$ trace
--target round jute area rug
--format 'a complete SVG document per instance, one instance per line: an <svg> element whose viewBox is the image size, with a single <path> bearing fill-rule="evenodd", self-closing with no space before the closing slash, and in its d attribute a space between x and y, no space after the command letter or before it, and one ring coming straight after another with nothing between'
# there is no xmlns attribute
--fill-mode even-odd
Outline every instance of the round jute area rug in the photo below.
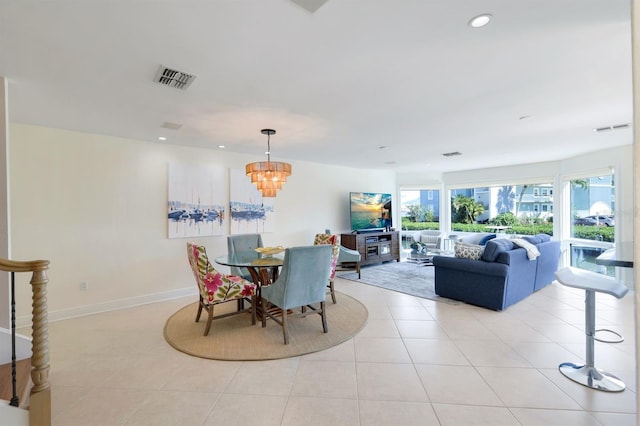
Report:
<svg viewBox="0 0 640 426"><path fill-rule="evenodd" d="M285 346L281 326L268 318L266 328L262 328L260 320L252 327L250 313L244 313L220 319L214 320L208 336L203 336L207 313L204 311L199 322L195 322L198 303L192 303L180 309L167 320L164 330L164 338L174 348L189 355L216 360L265 360L292 357L323 350L344 342L358 333L367 322L368 312L365 306L357 300L345 294L336 292L338 304L334 304L329 300L326 304L328 329L328 333L323 333L321 317L313 313L305 317L289 318L288 324L290 343ZM216 306L216 315L224 313L225 308L232 309L237 305L233 302L223 304L223 308Z"/></svg>

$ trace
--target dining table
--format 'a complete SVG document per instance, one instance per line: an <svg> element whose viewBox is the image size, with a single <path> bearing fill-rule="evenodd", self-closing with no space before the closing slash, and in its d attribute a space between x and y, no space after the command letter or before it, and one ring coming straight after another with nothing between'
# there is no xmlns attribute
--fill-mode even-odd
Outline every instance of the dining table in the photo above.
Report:
<svg viewBox="0 0 640 426"><path fill-rule="evenodd" d="M282 267L284 258L284 250L282 253L273 255L264 255L254 250L247 251L239 251L232 254L228 254L219 256L214 259L215 263L226 266L242 268L246 268L251 276L253 283L259 286L263 286L271 284L277 279L280 267Z"/></svg>
<svg viewBox="0 0 640 426"><path fill-rule="evenodd" d="M284 248L281 253L270 255L262 254L254 250L244 251L239 251L232 254L221 255L215 258L214 262L218 264L231 267L246 268L251 276L253 283L257 285L257 296L258 300L256 312L258 318L262 318L261 302L261 287L269 285L276 281L278 277L279 271L283 264L284 260Z"/></svg>

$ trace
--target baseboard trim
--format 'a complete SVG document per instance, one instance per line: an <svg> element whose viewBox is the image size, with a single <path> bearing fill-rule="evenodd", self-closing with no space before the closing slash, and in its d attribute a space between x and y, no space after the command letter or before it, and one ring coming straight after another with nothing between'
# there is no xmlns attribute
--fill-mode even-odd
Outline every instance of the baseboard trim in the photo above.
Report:
<svg viewBox="0 0 640 426"><path fill-rule="evenodd" d="M196 288L190 287L170 291L105 302L101 303L48 312L48 321L51 322L79 317L137 306L165 301L188 296L197 296L197 292ZM32 316L22 316L16 318L16 327L31 327L32 320Z"/></svg>

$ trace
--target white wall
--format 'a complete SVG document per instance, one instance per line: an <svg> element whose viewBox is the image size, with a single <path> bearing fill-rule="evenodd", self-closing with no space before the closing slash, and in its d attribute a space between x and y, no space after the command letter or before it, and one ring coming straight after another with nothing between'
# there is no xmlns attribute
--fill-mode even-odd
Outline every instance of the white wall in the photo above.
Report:
<svg viewBox="0 0 640 426"><path fill-rule="evenodd" d="M229 168L240 168L257 158L223 151L172 146L153 142L137 141L40 127L12 124L10 128L11 226L13 260L50 259L51 263L48 291L49 320L53 320L194 293L196 288L186 259L185 248L186 239L167 239L167 198L168 166L170 162L188 164L214 164ZM347 232L349 228L348 192L353 191L394 192L396 186L394 174L390 172L333 167L311 163L291 161L294 172L276 198L276 232L263 235L265 245L289 246L311 244L314 234L329 228L334 232ZM31 295L27 275L17 279L18 324L30 323ZM226 236L193 239L206 245L211 256L226 253ZM80 290L80 284L88 281L88 290Z"/></svg>

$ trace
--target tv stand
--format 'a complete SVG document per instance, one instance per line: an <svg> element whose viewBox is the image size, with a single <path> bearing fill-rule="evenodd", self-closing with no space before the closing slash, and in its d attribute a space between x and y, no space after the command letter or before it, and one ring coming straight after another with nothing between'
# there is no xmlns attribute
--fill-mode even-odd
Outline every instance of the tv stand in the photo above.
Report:
<svg viewBox="0 0 640 426"><path fill-rule="evenodd" d="M356 234L365 234L378 233L383 232L383 229L363 229L355 231Z"/></svg>
<svg viewBox="0 0 640 426"><path fill-rule="evenodd" d="M399 231L392 231L388 232L382 231L369 231L364 233L350 234L341 234L341 244L345 247L360 252L361 259L358 265L364 265L389 261L393 260L400 261L399 244Z"/></svg>

